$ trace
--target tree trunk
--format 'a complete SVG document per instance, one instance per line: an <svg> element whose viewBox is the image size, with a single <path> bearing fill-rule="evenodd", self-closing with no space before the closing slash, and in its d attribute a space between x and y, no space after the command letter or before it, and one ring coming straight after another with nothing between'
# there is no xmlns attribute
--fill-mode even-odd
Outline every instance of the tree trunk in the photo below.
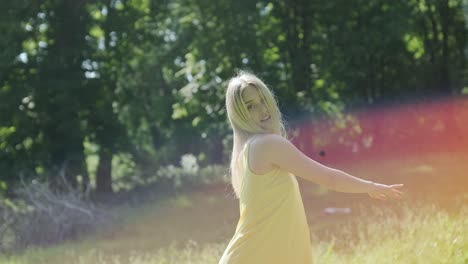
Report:
<svg viewBox="0 0 468 264"><path fill-rule="evenodd" d="M105 150L100 150L99 155L99 162L96 175L96 190L97 194L102 194L111 193L113 192L112 187L112 179L111 175L112 165L112 154L109 152Z"/></svg>

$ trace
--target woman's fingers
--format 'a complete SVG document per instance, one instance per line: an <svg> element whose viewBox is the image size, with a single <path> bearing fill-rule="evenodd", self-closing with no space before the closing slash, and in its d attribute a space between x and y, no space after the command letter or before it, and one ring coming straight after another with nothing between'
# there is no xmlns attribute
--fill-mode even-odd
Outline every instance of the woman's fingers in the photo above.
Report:
<svg viewBox="0 0 468 264"><path fill-rule="evenodd" d="M391 190L391 195L395 196L396 197L401 198L403 194L402 192L395 190Z"/></svg>
<svg viewBox="0 0 468 264"><path fill-rule="evenodd" d="M399 188L403 187L403 184L397 184L395 185L391 185L392 188L391 191L396 198L401 198L403 194L403 192L395 188Z"/></svg>
<svg viewBox="0 0 468 264"><path fill-rule="evenodd" d="M405 185L403 184L386 185L380 184L377 189L373 191L368 193L370 197L381 200L387 200L387 198L391 197L398 198L398 199L402 198L403 192L399 190L397 190Z"/></svg>
<svg viewBox="0 0 468 264"><path fill-rule="evenodd" d="M375 199L384 200L386 200L386 198L385 194L379 193L369 193L369 197L370 196Z"/></svg>
<svg viewBox="0 0 468 264"><path fill-rule="evenodd" d="M401 198L402 197L402 193L400 192L393 192L393 196L396 198Z"/></svg>

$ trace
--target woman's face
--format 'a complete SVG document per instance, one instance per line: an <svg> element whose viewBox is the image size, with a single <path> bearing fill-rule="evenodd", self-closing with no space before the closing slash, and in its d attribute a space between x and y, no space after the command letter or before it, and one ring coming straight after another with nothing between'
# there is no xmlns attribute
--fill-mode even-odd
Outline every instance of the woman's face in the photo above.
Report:
<svg viewBox="0 0 468 264"><path fill-rule="evenodd" d="M266 103L256 87L248 86L242 91L242 97L246 105L247 110L249 111L250 115L254 122L264 129L268 131L273 131L273 125L271 115L268 110Z"/></svg>

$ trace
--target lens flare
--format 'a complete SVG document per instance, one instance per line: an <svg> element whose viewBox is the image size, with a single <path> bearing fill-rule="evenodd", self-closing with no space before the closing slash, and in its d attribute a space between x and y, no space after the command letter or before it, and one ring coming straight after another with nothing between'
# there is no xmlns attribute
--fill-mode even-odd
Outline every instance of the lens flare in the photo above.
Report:
<svg viewBox="0 0 468 264"><path fill-rule="evenodd" d="M409 104L396 107L382 107L375 109L358 111L346 114L342 119L334 120L309 121L293 126L292 140L295 145L311 158L324 164L351 172L354 176L391 183L402 182L413 192L427 195L428 187L434 187L443 196L449 196L455 192L467 192L468 186L468 98L438 100L425 103Z"/></svg>

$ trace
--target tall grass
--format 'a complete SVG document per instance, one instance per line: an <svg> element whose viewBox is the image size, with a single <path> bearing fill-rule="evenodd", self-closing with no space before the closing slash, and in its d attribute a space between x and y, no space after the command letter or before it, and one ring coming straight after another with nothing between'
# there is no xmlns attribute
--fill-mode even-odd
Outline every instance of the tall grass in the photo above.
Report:
<svg viewBox="0 0 468 264"><path fill-rule="evenodd" d="M317 263L441 263L468 263L468 207L456 213L449 213L433 205L415 208L406 205L397 213L385 209L374 207L354 221L344 227L341 236L334 237L331 241L315 241L314 250ZM346 240L344 248L338 248L334 246L336 240Z"/></svg>
<svg viewBox="0 0 468 264"><path fill-rule="evenodd" d="M434 205L430 206L417 206L406 203L396 208L362 208L358 216L344 225L340 225L336 232L325 238L316 236L312 227L312 247L315 263L436 263L457 263L464 264L468 263L468 207L462 205L460 210L456 212L448 212ZM46 249L29 249L21 255L13 256L0 256L0 263L17 264L42 263L57 263L102 264L106 263L151 264L181 263L202 264L217 263L228 241L228 237L224 241L217 243L201 243L191 240L184 242L174 242L168 246L159 249L150 247L140 250L122 250L116 251L90 240L79 243L67 243L59 246ZM116 239L125 239L124 236Z"/></svg>

